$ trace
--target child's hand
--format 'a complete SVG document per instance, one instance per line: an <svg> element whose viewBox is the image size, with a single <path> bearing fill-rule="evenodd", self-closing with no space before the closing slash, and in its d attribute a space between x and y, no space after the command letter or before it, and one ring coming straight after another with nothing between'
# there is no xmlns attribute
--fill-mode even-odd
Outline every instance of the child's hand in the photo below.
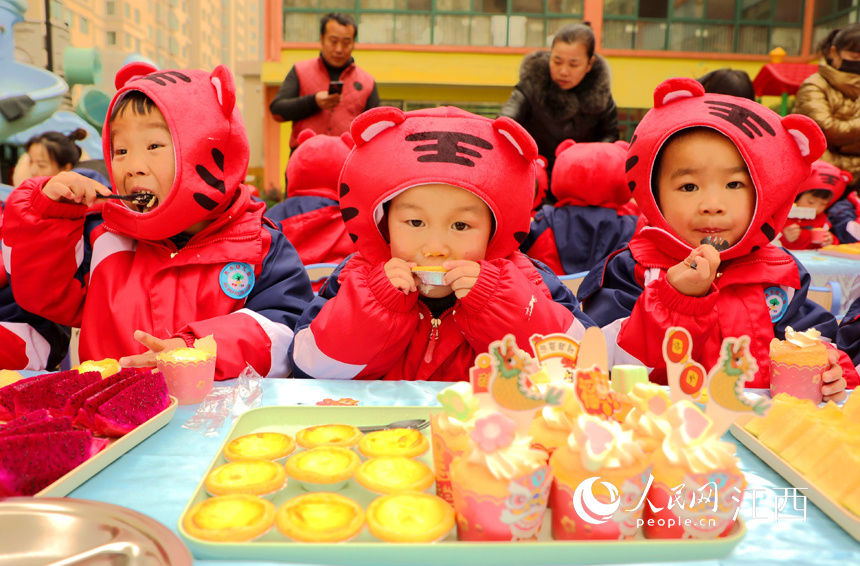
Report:
<svg viewBox="0 0 860 566"><path fill-rule="evenodd" d="M846 381L843 376L843 372L839 362L839 352L834 348L828 348L828 358L829 366L822 374L822 384L821 389L824 402L833 401L838 402L844 400L847 395L845 390L846 386Z"/></svg>
<svg viewBox="0 0 860 566"><path fill-rule="evenodd" d="M788 225L783 228L783 235L788 242L792 242L796 241L799 237L801 233L801 229L800 224L794 223L789 225Z"/></svg>
<svg viewBox="0 0 860 566"><path fill-rule="evenodd" d="M451 260L443 262L443 267L448 271L444 279L446 284L450 286L459 300L467 295L476 282L480 272L480 264L476 262L468 260Z"/></svg>
<svg viewBox="0 0 860 566"><path fill-rule="evenodd" d="M825 246L833 244L834 238L832 233L828 231L824 235L822 241L822 245Z"/></svg>
<svg viewBox="0 0 860 566"><path fill-rule="evenodd" d="M90 207L96 199L96 194L111 195L111 190L100 183L77 173L69 171L64 171L51 178L42 189L45 196L54 201L72 203L80 203Z"/></svg>
<svg viewBox="0 0 860 566"><path fill-rule="evenodd" d="M706 295L716 276L720 261L719 252L711 244L705 244L694 249L684 261L670 268L667 272L667 279L670 284L681 293L685 295L698 297Z"/></svg>
<svg viewBox="0 0 860 566"><path fill-rule="evenodd" d="M156 367L156 355L163 351L167 351L188 346L183 338L176 338L160 339L140 330L134 332L133 337L150 350L142 354L122 357L118 360L121 367Z"/></svg>
<svg viewBox="0 0 860 566"><path fill-rule="evenodd" d="M408 262L399 258L391 258L384 266L385 273L393 286L406 294L417 291L417 285L411 269L418 264L412 262Z"/></svg>

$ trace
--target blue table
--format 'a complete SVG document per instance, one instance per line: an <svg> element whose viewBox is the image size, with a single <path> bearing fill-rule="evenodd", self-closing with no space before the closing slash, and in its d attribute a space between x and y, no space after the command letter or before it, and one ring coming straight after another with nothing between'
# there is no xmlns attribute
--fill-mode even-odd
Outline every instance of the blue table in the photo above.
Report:
<svg viewBox="0 0 860 566"><path fill-rule="evenodd" d="M860 261L822 254L814 250L791 251L809 272L814 286L825 286L829 280L839 282L842 292L842 303L837 317L842 318L852 302L860 297Z"/></svg>
<svg viewBox="0 0 860 566"><path fill-rule="evenodd" d="M181 426L193 414L197 405L179 407L170 423L75 490L68 496L118 504L146 514L176 531L180 515L228 433L230 425L226 424L217 436L208 437ZM773 495L791 486L754 455L728 435L727 439L735 442L749 486L741 512L746 521L748 533L731 555L720 561L711 560L688 563L702 566L720 564L807 564L843 566L860 564L860 545L811 503L807 502L806 521L788 505L778 521L773 520ZM360 405L435 405L435 395L447 384L434 382L353 382L294 380L263 380L263 405L314 405L325 399L351 398L359 401ZM224 566L229 562L197 559L197 565ZM273 563L232 561L228 563L259 566ZM757 495L757 509L754 517L751 504L753 492Z"/></svg>

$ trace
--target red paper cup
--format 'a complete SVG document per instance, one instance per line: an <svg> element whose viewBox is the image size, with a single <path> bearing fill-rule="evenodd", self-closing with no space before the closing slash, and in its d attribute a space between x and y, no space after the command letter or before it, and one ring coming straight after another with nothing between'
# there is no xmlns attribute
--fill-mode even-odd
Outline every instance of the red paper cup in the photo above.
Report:
<svg viewBox="0 0 860 566"><path fill-rule="evenodd" d="M200 403L213 387L216 359L214 355L203 361L182 362L157 360L157 366L164 376L170 394L177 398L178 404L183 405Z"/></svg>
<svg viewBox="0 0 860 566"><path fill-rule="evenodd" d="M822 402L823 397L821 391L822 379L821 374L828 368L827 364L810 366L771 361L770 368L770 389L772 396L783 392L800 399L809 399L817 404Z"/></svg>

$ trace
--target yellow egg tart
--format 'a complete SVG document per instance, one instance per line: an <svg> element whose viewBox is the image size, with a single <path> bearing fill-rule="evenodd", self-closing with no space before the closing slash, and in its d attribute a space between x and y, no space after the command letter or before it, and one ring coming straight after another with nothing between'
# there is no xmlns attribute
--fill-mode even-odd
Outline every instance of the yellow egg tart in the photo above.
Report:
<svg viewBox="0 0 860 566"><path fill-rule="evenodd" d="M237 493L265 496L275 493L286 485L287 477L284 467L276 462L268 460L250 460L229 462L213 469L207 476L204 483L208 492L213 495L239 494Z"/></svg>
<svg viewBox="0 0 860 566"><path fill-rule="evenodd" d="M183 527L188 534L199 539L222 542L239 542L252 540L268 531L274 523L275 507L273 503L257 496L245 494L232 494L209 498L194 505L183 518Z"/></svg>
<svg viewBox="0 0 860 566"><path fill-rule="evenodd" d="M365 488L374 492L383 494L401 491L424 491L434 483L435 473L425 464L417 460L401 456L384 456L369 459L361 464L355 474L356 481Z"/></svg>
<svg viewBox="0 0 860 566"><path fill-rule="evenodd" d="M451 506L438 496L421 492L404 491L381 496L372 501L367 509L366 520L371 533L379 539L390 542L433 542L444 538L454 526L455 514Z"/></svg>
<svg viewBox="0 0 860 566"><path fill-rule="evenodd" d="M297 480L308 490L321 491L337 491L352 477L360 463L360 458L355 452L347 448L336 446L321 446L296 453L286 461L286 470L289 476Z"/></svg>
<svg viewBox="0 0 860 566"><path fill-rule="evenodd" d="M110 358L100 360L88 360L81 363L77 368L79 373L82 373L94 371L101 373L103 379L118 372L122 369L119 364L118 360Z"/></svg>
<svg viewBox="0 0 860 566"><path fill-rule="evenodd" d="M259 432L236 437L224 447L224 457L229 461L256 460L276 460L284 458L294 451L296 443L294 438L285 434L274 432Z"/></svg>
<svg viewBox="0 0 860 566"><path fill-rule="evenodd" d="M362 436L361 431L355 426L343 424L328 424L308 427L297 432L296 439L299 445L305 448L312 448L320 446L335 446L350 447L355 445Z"/></svg>
<svg viewBox="0 0 860 566"><path fill-rule="evenodd" d="M429 441L421 432L410 428L395 428L368 433L359 440L358 449L365 457L372 458L386 456L393 456L416 457L427 451L429 447Z"/></svg>
<svg viewBox="0 0 860 566"><path fill-rule="evenodd" d="M349 540L358 534L364 526L365 513L361 506L351 499L337 493L308 493L289 500L278 509L275 519L277 529L288 538L302 542L339 542Z"/></svg>

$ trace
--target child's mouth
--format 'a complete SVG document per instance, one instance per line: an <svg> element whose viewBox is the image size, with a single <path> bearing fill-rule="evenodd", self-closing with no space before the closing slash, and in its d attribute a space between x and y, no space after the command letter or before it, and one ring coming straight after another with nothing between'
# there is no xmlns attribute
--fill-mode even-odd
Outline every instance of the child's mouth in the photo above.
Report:
<svg viewBox="0 0 860 566"><path fill-rule="evenodd" d="M158 206L159 200L156 194L145 191L138 191L133 193L132 192L133 199L127 204L134 210L139 213L146 213Z"/></svg>

